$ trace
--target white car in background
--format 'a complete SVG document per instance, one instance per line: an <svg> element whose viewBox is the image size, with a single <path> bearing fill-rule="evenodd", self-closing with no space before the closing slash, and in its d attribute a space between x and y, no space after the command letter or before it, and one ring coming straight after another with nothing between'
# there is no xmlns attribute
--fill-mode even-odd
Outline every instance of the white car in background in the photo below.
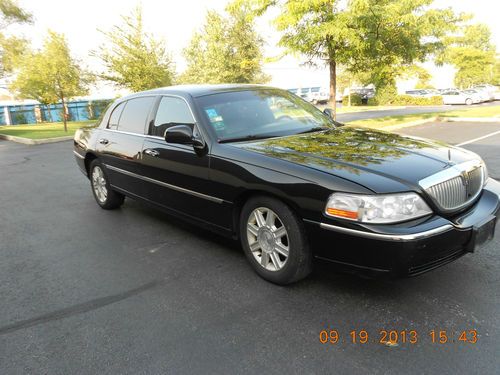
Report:
<svg viewBox="0 0 500 375"><path fill-rule="evenodd" d="M317 87L312 87L309 94L308 101L309 101L314 104L326 103L329 101L330 97L329 91L327 88Z"/></svg>
<svg viewBox="0 0 500 375"><path fill-rule="evenodd" d="M425 97L427 98L438 95L433 90L423 89L415 89L413 90L409 90L405 91L405 95L413 96L416 97Z"/></svg>
<svg viewBox="0 0 500 375"><path fill-rule="evenodd" d="M443 104L461 104L470 105L480 103L482 102L481 96L471 90L465 90L472 92L466 93L465 91L455 90L449 90L441 94L443 99Z"/></svg>
<svg viewBox="0 0 500 375"><path fill-rule="evenodd" d="M474 94L478 95L479 98L481 103L490 101L491 100L490 95L489 93L483 90L475 89L469 89L462 91L467 94Z"/></svg>
<svg viewBox="0 0 500 375"><path fill-rule="evenodd" d="M482 85L477 85L473 87L473 89L485 92L487 94L490 101L496 100L500 100L500 89L496 86L488 84L480 84Z"/></svg>

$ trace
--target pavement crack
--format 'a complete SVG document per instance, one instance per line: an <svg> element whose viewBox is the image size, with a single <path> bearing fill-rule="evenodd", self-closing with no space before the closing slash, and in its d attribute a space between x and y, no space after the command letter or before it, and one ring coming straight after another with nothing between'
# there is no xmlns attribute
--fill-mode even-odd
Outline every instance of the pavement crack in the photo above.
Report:
<svg viewBox="0 0 500 375"><path fill-rule="evenodd" d="M98 309L105 306L115 303L136 295L153 288L161 284L161 281L156 280L136 288L114 295L99 298L58 310L29 319L20 321L0 327L0 335L11 333L23 329L53 321L63 319L75 315Z"/></svg>
<svg viewBox="0 0 500 375"><path fill-rule="evenodd" d="M23 160L14 162L15 163L11 163L4 165L8 167L8 166L12 166L21 165L26 163L32 160L31 159L30 157L23 157Z"/></svg>

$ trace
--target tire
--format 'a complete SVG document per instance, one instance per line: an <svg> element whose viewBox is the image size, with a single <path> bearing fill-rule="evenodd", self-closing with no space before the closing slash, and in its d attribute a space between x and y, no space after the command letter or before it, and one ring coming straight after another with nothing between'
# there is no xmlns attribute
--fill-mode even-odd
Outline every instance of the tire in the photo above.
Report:
<svg viewBox="0 0 500 375"><path fill-rule="evenodd" d="M473 103L472 99L468 98L465 100L465 104L468 105L472 105Z"/></svg>
<svg viewBox="0 0 500 375"><path fill-rule="evenodd" d="M90 163L89 173L92 192L97 203L102 208L108 210L119 208L123 203L125 198L122 194L112 190L110 186L108 178L105 169L97 158Z"/></svg>
<svg viewBox="0 0 500 375"><path fill-rule="evenodd" d="M275 284L284 285L292 283L305 278L312 270L312 255L308 244L304 227L302 222L292 210L285 204L277 199L265 196L257 196L248 200L241 211L240 220L240 240L246 256L254 269L261 277Z"/></svg>

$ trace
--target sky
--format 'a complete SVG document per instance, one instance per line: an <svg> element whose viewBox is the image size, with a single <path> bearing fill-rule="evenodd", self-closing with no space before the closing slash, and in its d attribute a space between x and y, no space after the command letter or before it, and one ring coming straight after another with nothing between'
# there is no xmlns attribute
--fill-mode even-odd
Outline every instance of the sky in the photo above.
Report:
<svg viewBox="0 0 500 375"><path fill-rule="evenodd" d="M179 72L186 66L181 51L188 44L193 32L203 25L207 10L213 9L219 11L223 10L228 0L104 0L18 0L19 4L34 15L34 25L15 26L9 30L13 33L20 33L32 40L35 47L40 47L48 29L65 34L75 56L91 69L98 70L102 67L97 59L89 57L89 51L93 50L106 41L100 30L106 31L111 29L113 25L120 23L120 15L130 13L132 9L140 3L143 9L143 19L146 30L165 40L167 47L171 53ZM324 68L319 69L300 67L302 59L289 56L277 62L265 65L265 71L272 76L271 85L286 88L328 85L328 71ZM492 40L500 51L500 0L434 0L435 7L452 7L455 11L473 13L475 21L487 24L492 32ZM257 29L266 42L266 56L273 57L280 55L280 50L275 46L280 36L271 26L272 14L257 21ZM426 66L434 76L433 83L435 87L451 87L453 78L453 69L449 67L436 68L428 64ZM108 97L116 94L114 88L108 84L92 91L94 96Z"/></svg>

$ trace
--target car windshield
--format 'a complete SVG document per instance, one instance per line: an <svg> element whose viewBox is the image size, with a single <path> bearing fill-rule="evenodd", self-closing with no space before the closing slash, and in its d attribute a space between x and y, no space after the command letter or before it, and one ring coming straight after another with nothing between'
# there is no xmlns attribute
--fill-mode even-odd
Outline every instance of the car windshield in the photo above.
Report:
<svg viewBox="0 0 500 375"><path fill-rule="evenodd" d="M197 98L197 103L201 108L206 120L216 133L219 142L243 141L249 139L258 139L297 134L333 128L335 123L315 107L287 91L275 89L259 89L213 94Z"/></svg>

